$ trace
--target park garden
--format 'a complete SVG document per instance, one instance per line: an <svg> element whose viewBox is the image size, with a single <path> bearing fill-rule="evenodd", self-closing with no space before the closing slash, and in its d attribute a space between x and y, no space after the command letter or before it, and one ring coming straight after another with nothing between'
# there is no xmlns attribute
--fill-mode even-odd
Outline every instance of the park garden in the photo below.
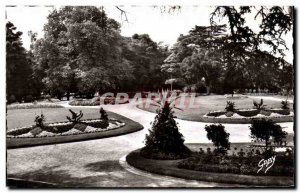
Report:
<svg viewBox="0 0 300 193"><path fill-rule="evenodd" d="M156 42L147 34L135 34L130 37L123 36L121 32L121 23L109 17L104 7L84 6L67 6L51 10L43 29L44 33L41 38L33 30L28 33L31 40L30 49L26 50L22 44L22 32L9 20L6 25L7 113L6 145L7 149L7 182L21 188L21 181L49 183L43 187L145 187L153 185L147 172L160 176L155 185L165 187L188 187L190 182L180 181L181 179L198 181L196 186L202 187L202 182L217 183L217 187L230 186L238 187L247 186L293 187L295 171L294 100L294 73L293 64L287 62L284 58L287 45L282 35L293 31L293 7L284 7L218 6L213 9L210 15L210 26L195 26L186 34L178 35L177 42L171 47ZM259 31L250 28L246 21L249 13L255 13L255 19L259 21ZM180 10L181 6L165 6L164 14ZM176 177L177 184L164 176ZM126 10L116 6L122 15L126 14ZM121 165L121 156L125 157ZM161 184L164 180L170 184ZM117 184L123 179L124 184Z"/></svg>

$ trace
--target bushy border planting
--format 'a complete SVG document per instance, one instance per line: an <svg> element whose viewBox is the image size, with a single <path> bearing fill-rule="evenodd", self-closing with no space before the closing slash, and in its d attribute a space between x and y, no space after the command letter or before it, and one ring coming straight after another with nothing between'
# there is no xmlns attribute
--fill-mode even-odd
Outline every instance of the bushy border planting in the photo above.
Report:
<svg viewBox="0 0 300 193"><path fill-rule="evenodd" d="M42 108L64 108L60 105L55 103L36 103L38 104L30 103L22 103L18 104L11 104L7 105L7 109L11 110L12 109L25 109Z"/></svg>
<svg viewBox="0 0 300 193"><path fill-rule="evenodd" d="M235 184L257 186L280 187L294 187L294 177L278 176L258 176L244 175L224 173L218 173L197 171L178 168L178 163L183 160L161 160L147 159L140 155L140 150L135 150L126 156L126 160L128 164L134 167L145 171L154 173L162 175L172 176L192 180L196 180L210 182L220 183Z"/></svg>

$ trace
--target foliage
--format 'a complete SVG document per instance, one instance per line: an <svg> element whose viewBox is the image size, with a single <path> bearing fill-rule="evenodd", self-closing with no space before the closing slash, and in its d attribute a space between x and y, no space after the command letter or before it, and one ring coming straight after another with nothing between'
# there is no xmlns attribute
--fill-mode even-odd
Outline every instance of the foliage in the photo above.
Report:
<svg viewBox="0 0 300 193"><path fill-rule="evenodd" d="M264 155L254 154L252 150L251 150L246 153L244 151L240 151L240 156L233 155L221 156L211 153L207 153L209 152L199 154L199 153L195 154L191 157L181 161L178 164L178 168L180 168L198 171L218 173L230 173L248 175L256 175L279 176L294 176L294 157L290 156L293 155L288 153L282 154L276 154L276 163L272 167L266 174L261 173L257 173L258 168L257 165L261 159L265 159Z"/></svg>
<svg viewBox="0 0 300 193"><path fill-rule="evenodd" d="M187 156L190 154L190 150L184 145L184 140L182 134L180 133L173 115L172 106L172 102L166 100L162 100L162 106L160 110L158 110L157 114L154 121L152 125L152 129L149 130L149 134L146 134L145 145L141 150L141 155L147 158L156 159L179 159Z"/></svg>
<svg viewBox="0 0 300 193"><path fill-rule="evenodd" d="M31 65L28 59L28 56L24 47L23 46L21 39L22 32L16 31L16 27L11 22L7 22L6 25L6 81L7 87L6 94L7 102L11 103L17 101L21 102L24 98L23 97L32 93L31 85L33 81L31 77L32 71Z"/></svg>
<svg viewBox="0 0 300 193"><path fill-rule="evenodd" d="M45 117L41 112L41 115L36 115L34 122L35 122L36 126L37 127L44 128Z"/></svg>
<svg viewBox="0 0 300 193"><path fill-rule="evenodd" d="M230 147L229 136L230 134L226 132L224 128L225 128L222 124L216 125L217 124L213 124L211 125L207 125L206 124L205 129L207 133L207 138L213 142L214 146L216 146L217 149L216 149L218 153L225 154Z"/></svg>
<svg viewBox="0 0 300 193"><path fill-rule="evenodd" d="M99 111L100 115L101 115L100 119L103 120L108 120L108 116L106 111L101 107Z"/></svg>
<svg viewBox="0 0 300 193"><path fill-rule="evenodd" d="M71 119L68 115L67 118L70 122L77 123L79 123L81 118L83 117L83 114L81 110L80 109L79 113L77 113L73 111L70 109L68 110L70 111L72 115Z"/></svg>
<svg viewBox="0 0 300 193"><path fill-rule="evenodd" d="M289 104L287 100L283 101L281 101L281 108L284 109L289 109Z"/></svg>
<svg viewBox="0 0 300 193"><path fill-rule="evenodd" d="M225 108L226 112L230 112L228 111L232 112L235 112L236 111L235 107L235 103L231 101L227 101L227 104Z"/></svg>
<svg viewBox="0 0 300 193"><path fill-rule="evenodd" d="M261 99L260 102L261 103L259 103L255 101L253 101L254 108L258 109L259 110L264 109L265 106L267 106L263 104L263 99Z"/></svg>
<svg viewBox="0 0 300 193"><path fill-rule="evenodd" d="M271 137L273 139L275 143L282 143L282 142L286 137L287 133L284 131L283 131L281 126L275 123L272 120L260 119L255 120L255 118L252 122L251 126L249 126L251 133L250 137L253 139L260 140L264 141L265 143L266 150L267 150L269 145L270 145L270 141Z"/></svg>
<svg viewBox="0 0 300 193"><path fill-rule="evenodd" d="M39 103L35 104L31 103L23 103L19 104L13 104L7 105L7 109L25 109L42 108L63 108L62 106L54 103Z"/></svg>

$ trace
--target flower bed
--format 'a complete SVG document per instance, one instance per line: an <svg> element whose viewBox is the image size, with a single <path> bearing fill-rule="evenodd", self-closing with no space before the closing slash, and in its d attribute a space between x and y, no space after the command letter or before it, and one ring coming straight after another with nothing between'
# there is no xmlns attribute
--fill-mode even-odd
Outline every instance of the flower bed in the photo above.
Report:
<svg viewBox="0 0 300 193"><path fill-rule="evenodd" d="M75 135L87 133L101 132L105 131L119 128L125 125L126 124L122 122L114 119L109 119L108 122L98 119L91 119L87 120L84 120L78 123L69 122L63 122L51 123L47 124L42 128L34 126L18 128L11 130L7 132L7 137L10 138L30 138L49 137Z"/></svg>
<svg viewBox="0 0 300 193"><path fill-rule="evenodd" d="M7 109L25 109L42 108L62 108L62 106L58 104L54 103L39 103L35 104L33 103L22 103L20 104L11 104L7 105Z"/></svg>
<svg viewBox="0 0 300 193"><path fill-rule="evenodd" d="M265 176L287 176L294 177L294 168L293 155L287 156L283 153L276 153L276 162L272 168L266 173L262 172L259 173L258 170L259 169L258 164L264 157L263 155L240 156L236 155L228 155L224 157L216 155L212 153L208 154L209 153L200 153L202 154L196 152L192 157L186 159L179 162L178 165L179 168L198 171L220 173L229 173L246 175Z"/></svg>
<svg viewBox="0 0 300 193"><path fill-rule="evenodd" d="M278 187L294 187L294 177L290 175L292 174L293 170L289 165L287 169L281 167L282 171L275 171L277 169L275 167L277 164L282 166L284 164L275 163L273 168L268 171L267 175L261 172L261 175L250 175L240 174L239 170L245 172L243 165L238 165L240 169L236 170L235 165L233 169L228 168L227 170L224 165L224 169L228 171L221 173L215 168L204 168L205 172L199 170L202 169L201 164L197 164L198 158L193 158L193 157L182 160L161 160L149 159L145 158L140 154L140 150L135 150L126 156L126 160L129 165L138 169L157 174L192 180L204 181L209 182L220 183L233 184L234 187L237 187L237 184L251 186L263 187L267 186ZM277 172L272 175L269 175L271 170ZM236 173L227 173L231 171L239 171ZM193 168L194 165L197 170L193 169L189 169L189 167ZM280 176L285 169L284 176ZM291 163L289 161L286 165ZM199 166L197 169L196 165ZM256 170L257 173L257 167Z"/></svg>
<svg viewBox="0 0 300 193"><path fill-rule="evenodd" d="M98 106L100 105L100 101L99 100L91 99L89 100L74 100L69 102L69 105L74 106ZM129 101L124 99L120 99L120 100L114 98L112 99L105 99L103 103L106 104L113 104L117 103L120 104L124 104L129 103Z"/></svg>
<svg viewBox="0 0 300 193"><path fill-rule="evenodd" d="M254 119L258 119L262 118L274 120L272 121L277 122L292 122L294 118L294 113L284 109L270 109L266 110L250 109L242 109L238 110L234 111L236 112L231 112L229 113L225 111L218 111L210 112L203 116L204 120L205 121L213 123L249 123Z"/></svg>

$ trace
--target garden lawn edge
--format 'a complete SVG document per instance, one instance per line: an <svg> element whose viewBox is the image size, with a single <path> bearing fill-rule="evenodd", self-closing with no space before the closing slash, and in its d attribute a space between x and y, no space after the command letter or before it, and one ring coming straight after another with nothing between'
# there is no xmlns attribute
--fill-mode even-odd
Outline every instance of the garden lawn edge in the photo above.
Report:
<svg viewBox="0 0 300 193"><path fill-rule="evenodd" d="M105 138L123 135L139 131L143 129L143 126L139 123L120 115L115 113L109 112L109 116L114 118L120 121L125 123L125 125L119 128L100 132L86 133L76 135L58 136L51 137L29 138L6 138L6 145L7 149L8 149L37 146L42 145L46 145L63 143L74 142L89 140Z"/></svg>
<svg viewBox="0 0 300 193"><path fill-rule="evenodd" d="M292 188L295 187L294 181L294 177L276 176L257 176L243 175L224 173L217 173L205 172L183 169L178 168L177 163L182 160L159 160L149 159L145 158L140 155L140 148L130 153L126 156L126 160L129 165L138 169L157 174L175 177L182 178L190 180L196 180L200 181L220 183L233 184L247 185L257 187L262 187L266 186L271 187L288 187Z"/></svg>

